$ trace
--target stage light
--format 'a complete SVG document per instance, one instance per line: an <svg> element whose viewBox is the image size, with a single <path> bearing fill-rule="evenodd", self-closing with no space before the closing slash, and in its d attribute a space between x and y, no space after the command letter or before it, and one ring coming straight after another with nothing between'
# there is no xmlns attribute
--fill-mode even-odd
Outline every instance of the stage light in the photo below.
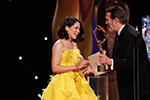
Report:
<svg viewBox="0 0 150 100"><path fill-rule="evenodd" d="M38 97L41 98L41 94L38 94Z"/></svg>
<svg viewBox="0 0 150 100"><path fill-rule="evenodd" d="M38 78L38 76L35 76L36 81Z"/></svg>
<svg viewBox="0 0 150 100"><path fill-rule="evenodd" d="M48 37L44 37L45 42L47 39L48 41Z"/></svg>
<svg viewBox="0 0 150 100"><path fill-rule="evenodd" d="M22 56L19 56L19 60L22 60Z"/></svg>
<svg viewBox="0 0 150 100"><path fill-rule="evenodd" d="M135 29L138 31L138 27L137 25Z"/></svg>

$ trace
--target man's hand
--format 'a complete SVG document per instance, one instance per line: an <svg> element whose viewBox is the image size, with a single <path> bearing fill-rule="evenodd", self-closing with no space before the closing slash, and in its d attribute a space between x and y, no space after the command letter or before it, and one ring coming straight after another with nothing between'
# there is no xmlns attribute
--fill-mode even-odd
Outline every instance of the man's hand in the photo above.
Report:
<svg viewBox="0 0 150 100"><path fill-rule="evenodd" d="M111 67L112 63L112 60L108 57L105 55L100 55L99 58L99 62L103 65L110 65Z"/></svg>

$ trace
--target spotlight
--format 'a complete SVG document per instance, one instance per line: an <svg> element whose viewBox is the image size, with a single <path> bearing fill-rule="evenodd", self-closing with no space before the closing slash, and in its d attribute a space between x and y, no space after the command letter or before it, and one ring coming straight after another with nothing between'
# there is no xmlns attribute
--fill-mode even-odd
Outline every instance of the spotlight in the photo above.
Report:
<svg viewBox="0 0 150 100"><path fill-rule="evenodd" d="M38 94L38 97L41 98L41 94Z"/></svg>
<svg viewBox="0 0 150 100"><path fill-rule="evenodd" d="M36 81L38 78L38 76L35 76Z"/></svg>
<svg viewBox="0 0 150 100"><path fill-rule="evenodd" d="M44 37L45 42L47 39L48 41L48 37Z"/></svg>
<svg viewBox="0 0 150 100"><path fill-rule="evenodd" d="M19 56L19 60L22 60L22 56Z"/></svg>

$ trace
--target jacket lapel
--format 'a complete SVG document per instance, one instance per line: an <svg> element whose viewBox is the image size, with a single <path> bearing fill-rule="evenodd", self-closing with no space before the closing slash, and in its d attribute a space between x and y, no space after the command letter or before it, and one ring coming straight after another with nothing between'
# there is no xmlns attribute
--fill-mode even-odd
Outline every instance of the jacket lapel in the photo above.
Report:
<svg viewBox="0 0 150 100"><path fill-rule="evenodd" d="M118 48L120 44L121 38L123 38L124 37L126 32L125 31L127 27L128 24L126 24L122 30L119 37L118 38L116 34L115 41L115 42L113 50L113 56L115 59L117 52Z"/></svg>

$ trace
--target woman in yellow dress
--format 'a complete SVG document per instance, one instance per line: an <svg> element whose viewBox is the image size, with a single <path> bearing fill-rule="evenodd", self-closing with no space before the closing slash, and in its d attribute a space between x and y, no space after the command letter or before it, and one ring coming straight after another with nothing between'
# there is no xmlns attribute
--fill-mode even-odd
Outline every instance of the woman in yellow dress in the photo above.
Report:
<svg viewBox="0 0 150 100"><path fill-rule="evenodd" d="M80 21L73 17L69 16L64 19L59 28L57 33L60 38L58 41L56 41L52 49L52 71L55 73L57 73L52 79L50 83L49 83L47 87L44 91L42 95L41 100L97 100L97 98L94 92L91 88L88 83L84 77L84 74L93 72L93 71L88 60L83 60L83 57L82 57L78 48L75 42L83 41L84 40L83 35L84 33L82 25ZM86 68L84 70L82 70L85 66ZM87 65L87 64L90 65L87 68Z"/></svg>

